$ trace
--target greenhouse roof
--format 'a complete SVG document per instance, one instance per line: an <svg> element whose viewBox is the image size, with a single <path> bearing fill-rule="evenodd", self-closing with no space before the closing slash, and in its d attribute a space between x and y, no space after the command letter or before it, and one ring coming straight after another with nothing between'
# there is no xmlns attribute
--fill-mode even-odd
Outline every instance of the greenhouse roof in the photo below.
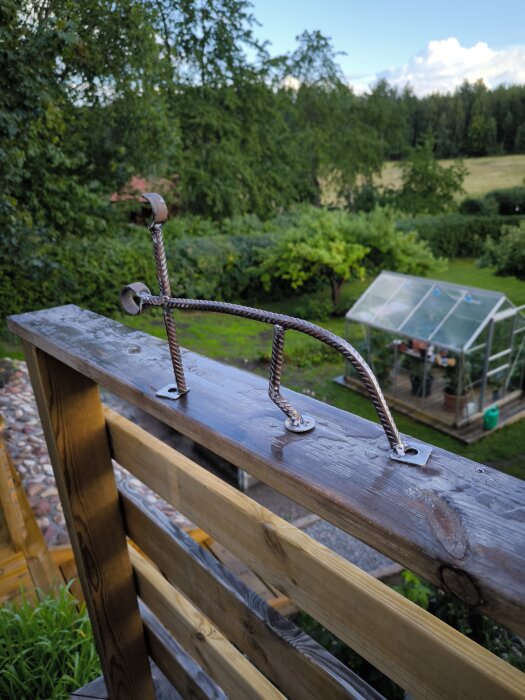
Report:
<svg viewBox="0 0 525 700"><path fill-rule="evenodd" d="M513 306L502 293L484 290L423 278L384 271L374 281L346 314L346 318L378 329L425 341L451 350L460 351L467 349L486 326L492 317L505 303L507 307Z"/></svg>

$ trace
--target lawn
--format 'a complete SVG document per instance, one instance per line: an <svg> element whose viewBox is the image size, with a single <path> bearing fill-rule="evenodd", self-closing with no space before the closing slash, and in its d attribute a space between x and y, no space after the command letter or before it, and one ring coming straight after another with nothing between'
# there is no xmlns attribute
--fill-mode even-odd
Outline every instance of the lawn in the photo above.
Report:
<svg viewBox="0 0 525 700"><path fill-rule="evenodd" d="M271 346L272 331L270 327L249 320L218 314L177 312L177 320L182 346L216 359L249 369L267 378ZM378 420L369 399L333 383L333 378L342 372L343 362L335 353L311 338L294 332L287 332L283 384L371 420ZM475 445L468 445L396 412L395 417L401 431L472 459L501 469L520 478L525 478L525 441L523 437L523 423L514 424L489 435ZM435 273L440 279L504 292L516 305L525 303L525 283L514 278L497 277L490 270L478 268L473 260L455 260L450 263L448 270ZM148 313L138 317L118 317L123 322L164 338L164 328L158 313ZM343 295L347 307L358 297L372 280L346 284ZM297 299L266 306L293 315L304 303L304 299ZM316 322L339 335L344 335L344 318L321 320L311 318Z"/></svg>
<svg viewBox="0 0 525 700"><path fill-rule="evenodd" d="M499 156L476 158L469 158L463 159L468 171L464 184L464 188L468 196L480 196L492 190L522 185L525 177L525 155L508 155L506 156ZM401 169L398 163L390 162L385 165L379 183L385 186L396 188L401 186ZM440 164L446 166L451 164L453 160L441 160Z"/></svg>

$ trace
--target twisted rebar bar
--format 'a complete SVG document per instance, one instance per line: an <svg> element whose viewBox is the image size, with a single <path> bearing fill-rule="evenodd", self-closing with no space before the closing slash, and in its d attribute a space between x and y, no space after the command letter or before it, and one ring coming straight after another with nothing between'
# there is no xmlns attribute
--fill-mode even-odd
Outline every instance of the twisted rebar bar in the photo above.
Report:
<svg viewBox="0 0 525 700"><path fill-rule="evenodd" d="M152 193L143 196L151 203L154 214L154 220L149 228L151 235L156 266L156 272L160 295L167 298L171 297L171 287L170 283L163 237L162 225L167 218L167 208L161 197ZM181 355L177 335L175 321L171 309L167 306L163 306L163 315L178 394L182 395L188 391L185 379Z"/></svg>
<svg viewBox="0 0 525 700"><path fill-rule="evenodd" d="M303 423L303 419L300 413L295 409L291 405L280 393L280 386L282 370L284 345L285 330L279 325L274 325L274 331L270 369L269 386L269 395L271 399L288 417L294 426L298 426Z"/></svg>
<svg viewBox="0 0 525 700"><path fill-rule="evenodd" d="M380 387L370 367L356 349L347 341L315 324L291 316L226 302L177 298L171 297L171 293L161 225L167 220L167 208L160 195L149 193L142 196L151 204L155 219L150 227L156 264L160 293L159 297L152 294L141 282L125 286L121 293L121 301L124 308L129 314L136 314L148 307L161 307L163 311L171 357L179 394L187 392L173 314L173 309L204 311L230 314L274 325L269 387L269 396L289 419L285 423L288 430L300 432L311 430L315 424L314 419L297 411L280 393L280 384L282 371L285 330L295 330L306 334L337 350L355 369L365 386L392 449L391 458L415 464L424 464L430 453L430 448L404 444Z"/></svg>

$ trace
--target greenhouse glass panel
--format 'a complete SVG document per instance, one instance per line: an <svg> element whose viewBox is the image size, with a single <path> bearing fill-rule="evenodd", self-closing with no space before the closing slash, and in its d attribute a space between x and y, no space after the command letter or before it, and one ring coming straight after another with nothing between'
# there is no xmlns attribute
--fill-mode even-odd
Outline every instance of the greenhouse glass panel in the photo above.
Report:
<svg viewBox="0 0 525 700"><path fill-rule="evenodd" d="M383 272L374 282L369 289L354 305L348 315L352 320L382 327L391 330L397 329L406 319L433 285L433 282Z"/></svg>
<svg viewBox="0 0 525 700"><path fill-rule="evenodd" d="M416 337L425 339L430 338L432 334L438 327L457 303L461 296L461 291L455 288L447 288L436 283L428 295L414 313L399 329L405 333Z"/></svg>
<svg viewBox="0 0 525 700"><path fill-rule="evenodd" d="M502 298L502 294L485 294L470 290L464 292L456 307L450 314L441 327L437 329L431 337L432 343L446 345L458 348L462 348L476 332L483 322L491 313L500 302Z"/></svg>

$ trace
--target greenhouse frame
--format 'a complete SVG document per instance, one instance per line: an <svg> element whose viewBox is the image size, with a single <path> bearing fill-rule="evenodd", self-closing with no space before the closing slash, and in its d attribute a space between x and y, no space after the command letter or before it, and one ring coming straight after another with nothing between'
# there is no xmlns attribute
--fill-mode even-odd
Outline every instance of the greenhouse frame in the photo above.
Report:
<svg viewBox="0 0 525 700"><path fill-rule="evenodd" d="M502 293L392 272L384 271L374 281L346 314L345 332L347 339L356 346L372 367L386 396L394 406L414 417L470 442L481 436L483 431L516 419L525 413L524 384L525 354L525 306L517 307ZM362 387L350 364L339 382L358 390Z"/></svg>

